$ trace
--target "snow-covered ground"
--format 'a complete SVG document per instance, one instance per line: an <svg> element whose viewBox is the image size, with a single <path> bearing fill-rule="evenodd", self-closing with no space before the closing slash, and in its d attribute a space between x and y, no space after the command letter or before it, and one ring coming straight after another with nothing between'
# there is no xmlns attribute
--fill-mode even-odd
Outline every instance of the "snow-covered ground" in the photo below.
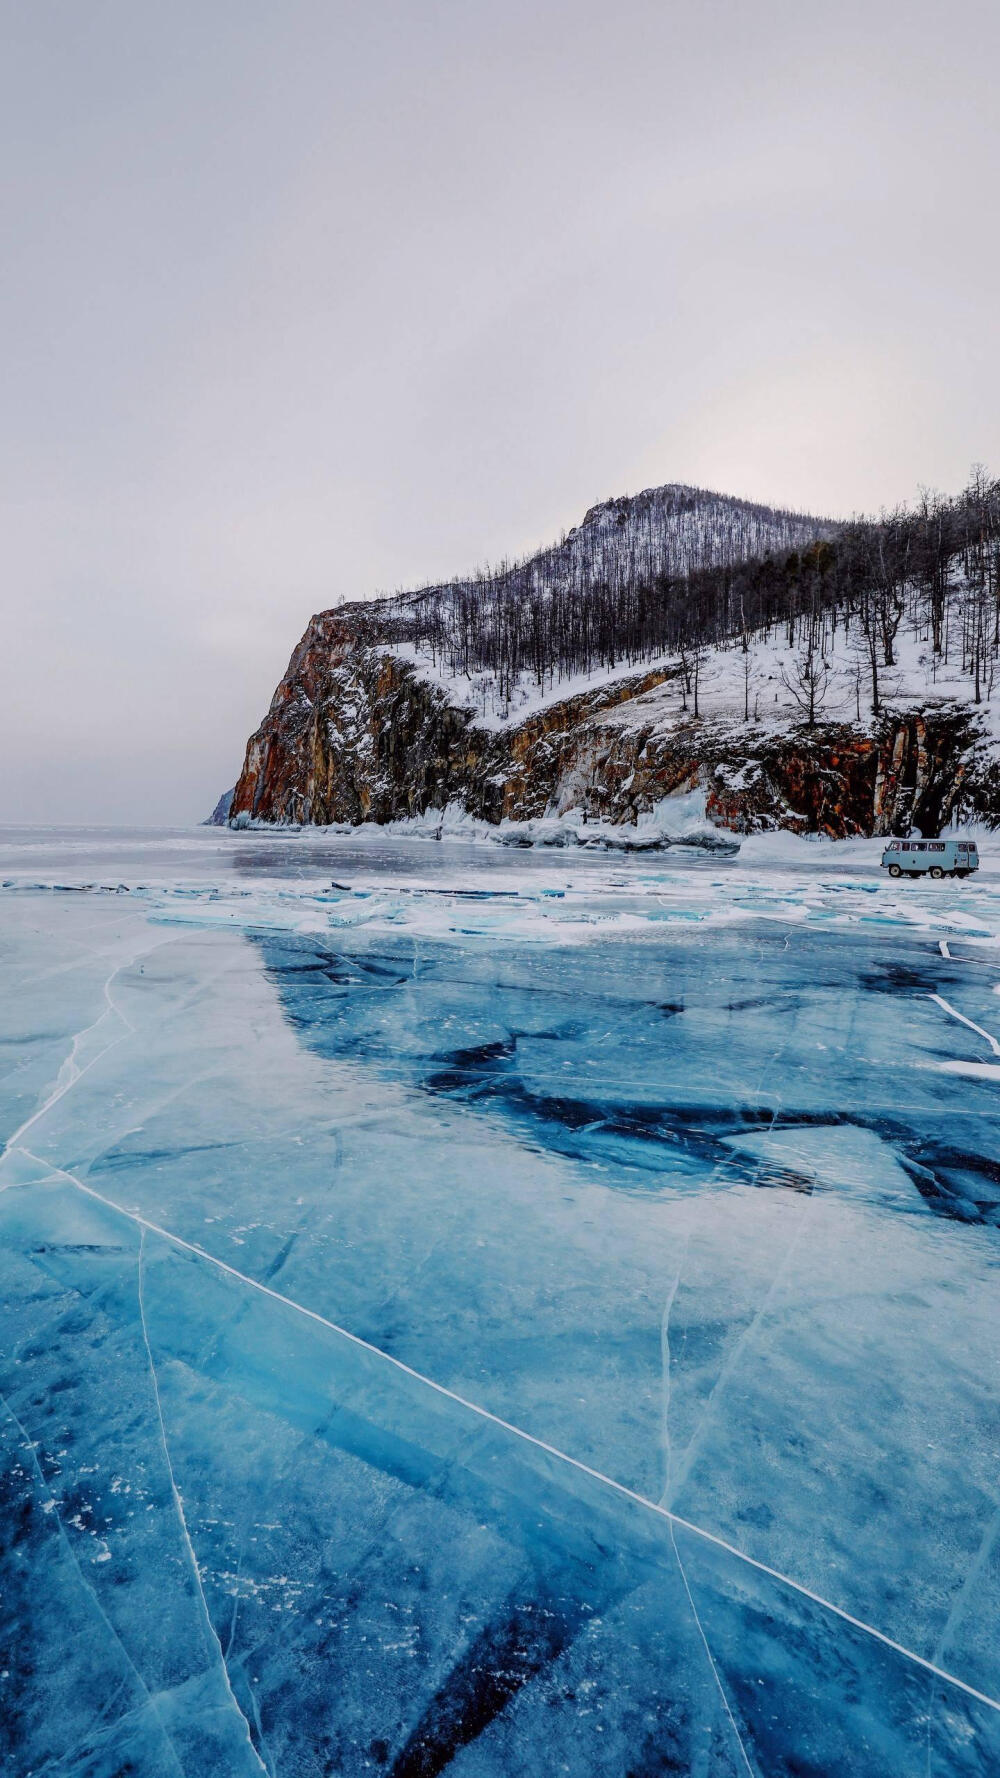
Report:
<svg viewBox="0 0 1000 1778"><path fill-rule="evenodd" d="M648 672L673 669L677 664L676 656L656 656L645 662L572 674L545 676L542 684L533 676L524 672L516 675L509 699L501 696L496 676L488 671L450 674L442 663L435 661L411 643L396 643L385 650L412 666L422 681L440 691L449 702L474 714L479 727L496 732L524 720L556 703L598 690L623 678L638 678Z"/></svg>
<svg viewBox="0 0 1000 1778"><path fill-rule="evenodd" d="M667 655L563 677L546 677L543 685L526 672L519 675L509 700L501 699L495 674L453 675L409 644L399 644L391 651L414 666L421 678L439 688L451 703L474 710L479 725L494 730L510 726L564 699L653 671L671 671L670 680L601 720L622 723L653 718L670 727L693 712L693 687L685 687L679 656ZM784 626L768 637L751 639L745 653L737 639L725 647L705 649L699 665L698 705L701 717L743 723L746 711L753 726L782 729L805 719L804 690L795 672L803 641L790 646ZM930 640L904 617L895 640L893 665L878 664L879 696L887 708L912 709L957 702L980 714L989 733L1000 737L1000 676L991 687L988 676L980 683L981 703L976 706L974 675L962 666L957 614L952 612L947 659L935 658ZM840 626L826 638L822 690L815 713L823 720L869 723L872 703L871 669L859 625Z"/></svg>
<svg viewBox="0 0 1000 1778"><path fill-rule="evenodd" d="M385 832L237 834L210 829L166 834L8 832L0 836L0 1419L6 1490L0 1576L9 1635L0 1677L0 1745L7 1770L108 1778L114 1773L453 1773L458 1778L676 1771L719 1777L984 1778L1000 1763L1000 1565L994 1453L1000 1338L995 1302L1000 995L1000 843L989 839L978 879L892 884L877 870L881 844L759 836L727 859L691 851L621 858L570 849L516 851L459 836L422 844Z"/></svg>

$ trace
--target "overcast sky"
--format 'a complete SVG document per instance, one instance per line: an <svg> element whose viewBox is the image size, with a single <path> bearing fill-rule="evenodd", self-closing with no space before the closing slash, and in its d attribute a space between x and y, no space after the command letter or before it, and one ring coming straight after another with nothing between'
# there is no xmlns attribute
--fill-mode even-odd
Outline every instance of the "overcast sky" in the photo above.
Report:
<svg viewBox="0 0 1000 1778"><path fill-rule="evenodd" d="M997 124L1000 6L963 0L764 0L594 4L304 0L0 0L0 561L0 821L161 822L199 820L237 775L244 747L311 613L338 600L452 574L552 539L598 498L676 479L837 515L893 503L926 486L957 490L974 460L1000 471L1000 135Z"/></svg>

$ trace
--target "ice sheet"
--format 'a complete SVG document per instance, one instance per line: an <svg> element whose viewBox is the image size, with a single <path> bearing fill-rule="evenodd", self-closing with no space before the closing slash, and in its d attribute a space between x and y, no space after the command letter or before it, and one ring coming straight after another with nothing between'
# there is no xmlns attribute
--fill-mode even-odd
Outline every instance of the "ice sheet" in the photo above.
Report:
<svg viewBox="0 0 1000 1778"><path fill-rule="evenodd" d="M490 867L365 854L371 883L329 893L406 914L343 925L317 879L221 872L184 884L148 838L148 894L68 893L17 888L0 895L4 967L0 1190L0 1424L5 1442L3 1752L11 1771L186 1773L753 1773L986 1774L999 1760L998 1590L996 1225L1000 1218L994 1081L951 1069L989 1062L1000 1025L992 944L957 937L971 885L950 885L903 926L810 916L869 889L782 865L783 881L706 869ZM99 877L83 840L51 877ZM995 890L974 885L980 929L990 930ZM648 918L662 899L699 917L675 924ZM574 900L566 943L546 904Z"/></svg>

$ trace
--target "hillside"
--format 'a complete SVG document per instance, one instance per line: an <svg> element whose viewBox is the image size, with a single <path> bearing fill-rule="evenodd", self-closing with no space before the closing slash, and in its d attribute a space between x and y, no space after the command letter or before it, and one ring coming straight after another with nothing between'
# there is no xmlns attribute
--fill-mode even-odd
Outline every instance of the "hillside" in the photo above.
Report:
<svg viewBox="0 0 1000 1778"><path fill-rule="evenodd" d="M319 614L312 620L249 747L228 817L234 822L385 822L453 806L489 823L522 823L555 816L623 825L648 815L668 798L700 790L710 820L739 832L776 825L846 834L916 825L926 832L969 814L993 825L1000 817L997 767L1000 511L997 486L980 479L960 497L874 521L838 525L674 485L596 507L554 548L471 579Z"/></svg>
<svg viewBox="0 0 1000 1778"><path fill-rule="evenodd" d="M496 679L495 700L500 711L519 673L529 674L540 684L640 661L684 643L695 630L702 641L717 640L729 632L731 614L712 608L711 592L720 577L754 562L795 560L839 533L833 523L675 483L595 505L560 542L519 562L486 567L474 576L376 601L357 610L355 619L373 639L407 641L450 674L484 673Z"/></svg>

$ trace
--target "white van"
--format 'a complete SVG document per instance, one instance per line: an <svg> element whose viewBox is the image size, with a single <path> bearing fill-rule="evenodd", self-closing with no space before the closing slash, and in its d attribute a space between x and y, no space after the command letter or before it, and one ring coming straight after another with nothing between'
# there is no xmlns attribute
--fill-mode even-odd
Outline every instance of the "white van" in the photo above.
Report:
<svg viewBox="0 0 1000 1778"><path fill-rule="evenodd" d="M884 850L880 865L895 879L904 874L913 877L926 873L935 878L950 876L965 877L979 868L979 858L976 844L973 840L926 840L901 839L891 841Z"/></svg>

